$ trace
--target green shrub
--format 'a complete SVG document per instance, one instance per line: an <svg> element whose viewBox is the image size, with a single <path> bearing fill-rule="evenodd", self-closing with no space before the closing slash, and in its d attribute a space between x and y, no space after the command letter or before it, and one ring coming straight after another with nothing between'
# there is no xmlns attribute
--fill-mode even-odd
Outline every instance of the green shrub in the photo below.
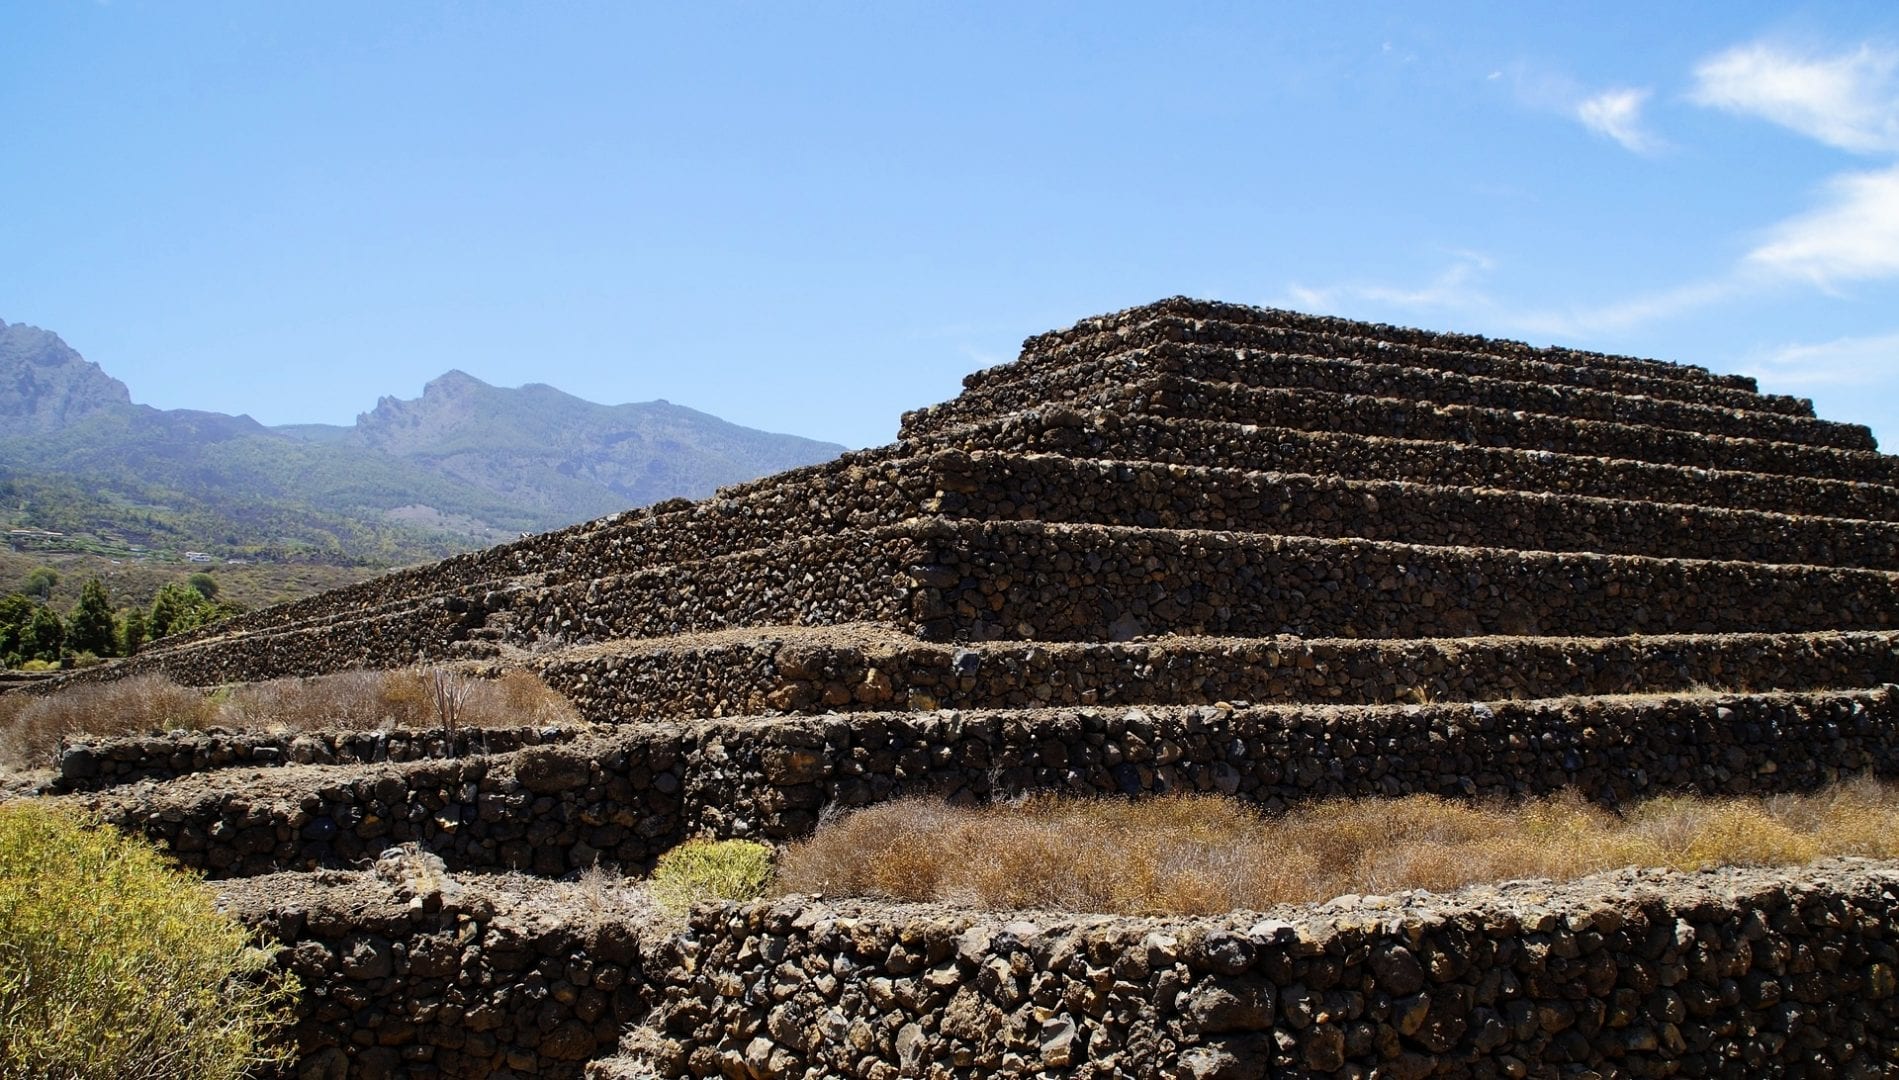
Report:
<svg viewBox="0 0 1899 1080"><path fill-rule="evenodd" d="M0 804L0 1077L57 1080L237 1080L254 1066L284 1060L270 1039L288 1020L298 989L292 976L272 969L270 952L252 945L243 926L216 911L211 891L200 881L172 867L154 847L36 802Z"/></svg>
<svg viewBox="0 0 1899 1080"><path fill-rule="evenodd" d="M657 860L651 883L654 899L664 911L674 915L684 914L696 902L704 900L748 900L761 896L772 878L773 850L769 845L751 841L694 839L668 851Z"/></svg>

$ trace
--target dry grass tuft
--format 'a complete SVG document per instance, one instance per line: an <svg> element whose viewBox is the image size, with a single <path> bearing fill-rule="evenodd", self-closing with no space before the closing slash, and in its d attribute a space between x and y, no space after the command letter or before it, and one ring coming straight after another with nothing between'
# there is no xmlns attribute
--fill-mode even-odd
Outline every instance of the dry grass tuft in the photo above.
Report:
<svg viewBox="0 0 1899 1080"><path fill-rule="evenodd" d="M992 908L1034 908L1136 914L1200 914L1418 888L1444 891L1472 884L1528 877L1567 879L1628 865L1695 869L1718 865L1783 865L1833 854L1899 858L1899 787L1865 779L1817 794L1760 800L1665 797L1642 803L1620 818L1571 794L1518 804L1473 804L1432 797L1327 801L1273 817L1227 798L1191 795L1136 801L1035 796L1016 804L970 809L922 799L885 804L847 815L787 851L780 861L778 892L876 896L913 901L950 901Z"/></svg>
<svg viewBox="0 0 1899 1080"><path fill-rule="evenodd" d="M81 735L103 736L137 734L155 730L202 729L216 722L216 707L202 692L182 687L158 675L141 675L111 683L80 685L53 695L28 699L0 731L0 760L24 768L42 768L51 765L61 739Z"/></svg>
<svg viewBox="0 0 1899 1080"><path fill-rule="evenodd" d="M245 685L211 695L178 685L159 675L142 675L110 683L82 685L43 697L0 695L0 763L28 769L50 767L61 738L102 737L214 726L259 731L360 730L382 728L423 728L443 726L432 671L418 668L379 672L355 671L313 678L289 678ZM452 675L458 691L465 690L452 719L457 727L563 726L578 721L573 706L530 671L512 670L493 680Z"/></svg>
<svg viewBox="0 0 1899 1080"><path fill-rule="evenodd" d="M614 867L596 863L581 872L571 886L571 894L574 906L596 925L612 921L637 921L639 917L648 914L652 905L643 888L643 882L636 878L629 877Z"/></svg>

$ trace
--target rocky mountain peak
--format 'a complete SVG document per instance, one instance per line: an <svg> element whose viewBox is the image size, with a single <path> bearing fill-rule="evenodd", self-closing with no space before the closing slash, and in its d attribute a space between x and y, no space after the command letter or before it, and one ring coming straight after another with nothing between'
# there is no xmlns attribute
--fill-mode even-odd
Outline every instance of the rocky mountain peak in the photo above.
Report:
<svg viewBox="0 0 1899 1080"><path fill-rule="evenodd" d="M77 419L102 410L131 405L127 385L104 373L97 364L87 361L52 332L24 324L8 324L0 320L0 418L10 430L20 433L41 433L56 430Z"/></svg>

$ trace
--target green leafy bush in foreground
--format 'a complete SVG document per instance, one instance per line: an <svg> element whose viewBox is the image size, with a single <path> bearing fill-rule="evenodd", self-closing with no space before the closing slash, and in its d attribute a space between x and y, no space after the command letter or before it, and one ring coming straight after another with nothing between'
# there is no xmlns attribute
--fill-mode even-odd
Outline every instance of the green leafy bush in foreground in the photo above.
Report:
<svg viewBox="0 0 1899 1080"><path fill-rule="evenodd" d="M43 1080L236 1080L257 1065L282 1059L271 1038L286 1023L298 989L292 977L272 970L268 951L253 946L244 927L216 911L210 891L147 844L36 803L0 803L0 1077Z"/></svg>
<svg viewBox="0 0 1899 1080"><path fill-rule="evenodd" d="M762 895L772 876L773 850L769 845L745 840L720 840L695 839L687 842L667 852L658 859L651 880L652 894L662 910L675 915L683 914L696 902L703 900L748 900Z"/></svg>

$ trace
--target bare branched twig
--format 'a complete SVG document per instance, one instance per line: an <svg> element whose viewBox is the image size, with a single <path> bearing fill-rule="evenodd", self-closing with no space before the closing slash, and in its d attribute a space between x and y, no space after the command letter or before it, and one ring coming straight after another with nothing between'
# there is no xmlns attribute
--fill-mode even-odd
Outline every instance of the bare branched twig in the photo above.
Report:
<svg viewBox="0 0 1899 1080"><path fill-rule="evenodd" d="M459 672L443 666L436 666L428 670L428 686L435 710L445 732L452 735L471 690L470 680Z"/></svg>

